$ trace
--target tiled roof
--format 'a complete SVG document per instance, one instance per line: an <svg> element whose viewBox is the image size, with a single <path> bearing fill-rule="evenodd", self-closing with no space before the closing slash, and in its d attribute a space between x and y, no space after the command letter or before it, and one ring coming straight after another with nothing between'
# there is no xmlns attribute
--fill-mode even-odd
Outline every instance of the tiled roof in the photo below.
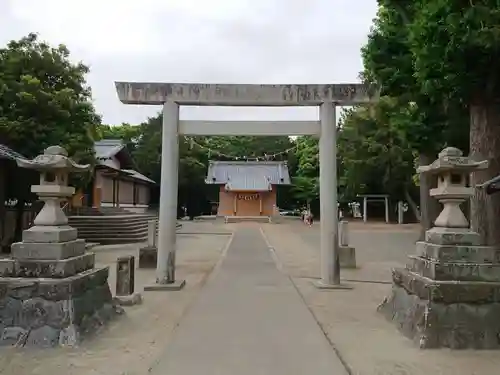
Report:
<svg viewBox="0 0 500 375"><path fill-rule="evenodd" d="M98 141L94 143L95 156L97 160L105 160L110 158L115 155L125 147L121 140L117 139L106 139L104 140Z"/></svg>
<svg viewBox="0 0 500 375"><path fill-rule="evenodd" d="M207 184L225 184L228 190L237 190L241 191L245 190L254 191L258 191L269 190L270 185L286 185L290 184L290 179L287 164L283 162L256 161L248 162L222 161L212 161L209 165L206 181Z"/></svg>
<svg viewBox="0 0 500 375"><path fill-rule="evenodd" d="M147 182L155 184L155 182L137 171L130 169L117 169L111 158L115 156L122 150L126 147L121 140L117 139L103 139L105 140L98 141L94 143L95 156L98 164L113 169L121 171L133 178ZM127 153L125 153L129 159L130 159L130 155ZM128 162L129 165L134 162Z"/></svg>
<svg viewBox="0 0 500 375"><path fill-rule="evenodd" d="M19 159L23 160L27 160L27 158L8 147L4 145L0 144L0 158L5 159L7 159L15 161Z"/></svg>
<svg viewBox="0 0 500 375"><path fill-rule="evenodd" d="M244 175L239 175L232 177L225 185L226 190L237 191L267 191L271 190L271 185L268 179L264 177L260 178L254 176Z"/></svg>
<svg viewBox="0 0 500 375"><path fill-rule="evenodd" d="M144 180L143 181L155 184L155 181L152 180L140 173L134 170L125 169L121 170L129 174L133 177L140 180Z"/></svg>

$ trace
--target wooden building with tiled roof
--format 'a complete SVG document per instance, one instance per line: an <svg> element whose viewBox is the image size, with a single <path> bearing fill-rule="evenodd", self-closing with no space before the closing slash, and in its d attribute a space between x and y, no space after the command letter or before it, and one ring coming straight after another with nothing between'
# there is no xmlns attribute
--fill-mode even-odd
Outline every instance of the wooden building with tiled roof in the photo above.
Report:
<svg viewBox="0 0 500 375"><path fill-rule="evenodd" d="M206 181L207 184L220 185L219 193L218 216L235 216L244 217L271 216L275 214L276 210L276 194L277 190L280 185L290 185L290 178L288 168L286 162L269 161L210 161Z"/></svg>

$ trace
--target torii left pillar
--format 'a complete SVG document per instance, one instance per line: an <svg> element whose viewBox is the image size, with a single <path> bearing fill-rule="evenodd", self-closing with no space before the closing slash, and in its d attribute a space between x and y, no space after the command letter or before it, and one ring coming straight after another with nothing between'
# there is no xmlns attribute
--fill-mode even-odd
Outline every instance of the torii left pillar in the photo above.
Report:
<svg viewBox="0 0 500 375"><path fill-rule="evenodd" d="M144 291L159 290L181 290L185 284L185 280L177 280L175 276L176 258L176 237L178 185L179 143L178 135L179 133L179 106L176 102L168 101L163 104L162 125L161 179L159 210L158 247L156 277L156 284L145 286Z"/></svg>
<svg viewBox="0 0 500 375"><path fill-rule="evenodd" d="M320 199L320 242L321 264L321 278L316 284L317 287L323 289L351 289L351 287L340 283L340 267L338 233L337 171L336 107L336 103L332 102L324 102L319 106L321 131L319 145L319 152L320 166L319 177Z"/></svg>

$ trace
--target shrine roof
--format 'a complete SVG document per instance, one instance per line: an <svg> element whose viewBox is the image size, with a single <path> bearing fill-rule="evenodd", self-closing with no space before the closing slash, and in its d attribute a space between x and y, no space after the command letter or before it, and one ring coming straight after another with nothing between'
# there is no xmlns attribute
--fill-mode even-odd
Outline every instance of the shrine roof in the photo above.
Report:
<svg viewBox="0 0 500 375"><path fill-rule="evenodd" d="M269 161L210 161L206 181L207 184L227 184L228 190L249 191L256 191L269 190L269 185L290 185L290 178L287 164L285 162Z"/></svg>

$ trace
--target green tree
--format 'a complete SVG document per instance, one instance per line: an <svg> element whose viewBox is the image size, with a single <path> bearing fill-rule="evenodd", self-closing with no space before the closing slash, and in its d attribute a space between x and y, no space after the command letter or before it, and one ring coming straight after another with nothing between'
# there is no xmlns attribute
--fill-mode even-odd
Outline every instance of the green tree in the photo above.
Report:
<svg viewBox="0 0 500 375"><path fill-rule="evenodd" d="M93 142L90 136L94 131L94 126L100 122L100 118L95 112L91 99L91 91L85 81L85 75L90 70L82 63L70 62L68 49L63 45L52 47L38 39L36 34L32 33L19 40L9 42L5 48L0 49L0 141L29 158L36 156L49 146L58 145L65 147L70 155L80 162L94 162ZM24 208L25 202L33 198L29 192L30 181L16 178L8 184L10 197L17 199L20 213ZM74 182L80 185L85 183L84 179L79 179ZM17 237L19 237L21 228L17 225Z"/></svg>
<svg viewBox="0 0 500 375"><path fill-rule="evenodd" d="M381 97L380 101L372 107L359 107L346 111L341 119L338 142L339 166L339 171L341 190L341 201L353 201L358 194L388 194L393 201L404 199L408 201L418 219L419 215L414 199L416 187L413 180L415 156L399 126L398 117L395 112L399 113L400 109L396 100L389 97Z"/></svg>
<svg viewBox="0 0 500 375"><path fill-rule="evenodd" d="M421 1L380 0L378 13L367 43L362 50L365 71L361 74L364 80L381 88L381 94L390 96L396 99L395 105L400 109L391 114L398 119L392 123L400 128L410 148L418 153L418 165L426 165L433 161L440 150L447 145L458 147L467 152L468 134L467 107L455 96L430 95L419 80L415 63L416 58L414 44L413 27L419 15ZM420 196L422 232L429 227L439 211L439 207L435 201L429 197L428 190L436 181L424 179L420 182ZM435 45L435 40L428 40L429 45Z"/></svg>
<svg viewBox="0 0 500 375"><path fill-rule="evenodd" d="M309 205L314 215L319 215L319 143L317 138L310 136L301 136L296 139L296 153L297 164L295 176L292 179L293 186L292 191L296 200L302 205Z"/></svg>
<svg viewBox="0 0 500 375"><path fill-rule="evenodd" d="M123 123L119 125L112 126L104 124L99 124L96 129L95 140L110 139L118 139L122 141L126 146L129 152L133 153L140 138L142 130L140 126L128 124L129 123Z"/></svg>
<svg viewBox="0 0 500 375"><path fill-rule="evenodd" d="M414 2L415 14L409 28L409 44L414 59L415 77L422 93L435 102L441 100L447 108L452 103L459 103L462 107L470 110L470 149L472 157L489 160L490 165L488 169L474 176L475 182L480 183L500 174L500 108L498 104L500 97L500 74L497 66L500 59L500 5L498 1L488 0L460 2L449 0L438 0L428 1L420 0ZM479 188L472 202L472 227L482 234L484 242L491 245L500 245L500 196L488 196Z"/></svg>
<svg viewBox="0 0 500 375"><path fill-rule="evenodd" d="M69 58L69 50L62 44L56 48L50 47L47 43L39 41L36 34L30 34L18 41L11 41L6 48L0 49L0 136L2 140L17 151L28 157L34 157L48 146L58 144L64 146L72 156L81 161L92 161L93 154L92 141L89 135L100 120L94 109L91 99L91 91L85 82L85 75L90 70L83 63L73 64Z"/></svg>

